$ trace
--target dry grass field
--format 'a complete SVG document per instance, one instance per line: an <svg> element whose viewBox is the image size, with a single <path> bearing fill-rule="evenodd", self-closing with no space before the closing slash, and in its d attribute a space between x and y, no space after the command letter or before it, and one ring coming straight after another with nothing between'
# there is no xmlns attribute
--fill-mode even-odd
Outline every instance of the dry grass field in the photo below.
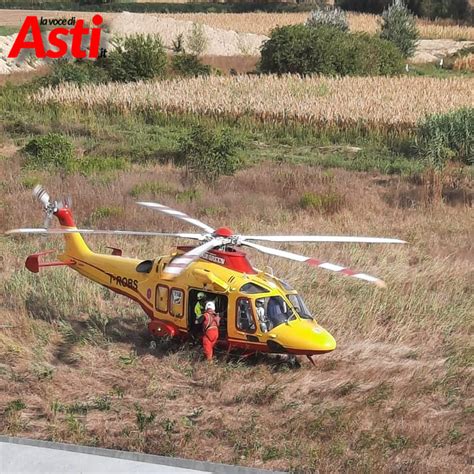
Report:
<svg viewBox="0 0 474 474"><path fill-rule="evenodd" d="M304 23L308 16L308 12L294 13L260 13L205 13L159 14L160 17L169 17L181 20L203 23L213 27L242 32L268 35L273 27ZM428 39L474 40L474 27L461 26L444 22L436 22L424 20L419 20L420 37ZM41 15L49 18L56 17L64 17L65 14L88 20L96 13L90 12L74 12L31 10L1 10L0 26L19 26L27 15ZM375 15L356 13L349 13L348 17L351 30L373 34L380 30L380 17ZM117 17L119 13L106 12L102 14L106 23Z"/></svg>
<svg viewBox="0 0 474 474"><path fill-rule="evenodd" d="M62 86L58 89L45 89L36 94L33 99L39 103L49 103L66 104L88 108L116 108L123 111L142 110L161 110L168 113L188 113L208 116L238 118L244 116L254 117L265 123L284 123L291 121L306 124L348 128L358 125L371 129L403 131L411 127L426 114L443 112L474 104L474 79L466 77L444 79L411 77L390 78L380 77L366 78L348 77L340 78L284 76L267 76L210 77L140 83L96 85L79 88L72 84Z"/></svg>
<svg viewBox="0 0 474 474"><path fill-rule="evenodd" d="M210 13L195 13L169 14L172 18L203 23L217 28L230 29L235 31L268 35L273 28L280 26L304 23L309 15L306 11L298 13ZM474 40L474 27L455 25L424 20L419 20L418 25L421 38L440 39ZM381 20L377 15L357 13L349 13L348 18L351 31L364 32L373 34L380 30Z"/></svg>
<svg viewBox="0 0 474 474"><path fill-rule="evenodd" d="M199 348L175 347L166 343L150 350L144 315L133 304L61 268L34 275L22 268L25 257L36 250L61 247L61 238L49 239L0 237L1 270L0 277L0 433L283 470L299 473L360 472L468 472L472 422L472 355L468 345L474 307L472 281L472 208L449 200L436 206L426 203L426 186L376 174L324 171L315 167L264 162L208 186L187 184L172 165L133 166L130 170L87 176L25 171L13 143L3 136L0 165L3 199L0 215L2 229L25 225L41 225L42 215L31 195L31 184L39 179L54 195L72 194L78 223L99 228L184 229L180 223L139 208L133 201L146 198L173 205L214 225L230 225L237 231L253 233L302 233L378 235L400 237L410 242L405 247L334 246L293 247L305 253L351 266L385 278L389 288L383 290L259 255L250 255L256 266L269 265L299 289L317 318L338 339L337 351L319 358L315 369L305 360L301 369L289 370L268 356L252 360L218 358L211 368L202 360ZM121 246L127 255L148 258L172 249L173 241L105 237L88 239L94 249L106 251L105 245ZM300 208L300 196L305 192L338 194L344 204L333 214Z"/></svg>

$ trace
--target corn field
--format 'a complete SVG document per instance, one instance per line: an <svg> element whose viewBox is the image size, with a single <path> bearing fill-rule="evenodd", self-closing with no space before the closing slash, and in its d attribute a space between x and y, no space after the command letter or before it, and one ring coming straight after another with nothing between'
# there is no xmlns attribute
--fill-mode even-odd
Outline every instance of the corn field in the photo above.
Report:
<svg viewBox="0 0 474 474"><path fill-rule="evenodd" d="M268 35L274 27L304 23L310 12L301 12L299 13L187 13L167 14L173 18L179 20L191 21L206 24L212 27L225 29L245 33L251 33ZM443 24L425 20L418 20L418 26L421 38L436 39L474 40L474 27ZM374 14L348 13L348 18L351 31L364 32L374 34L381 28L381 17Z"/></svg>
<svg viewBox="0 0 474 474"><path fill-rule="evenodd" d="M358 126L381 131L393 130L402 132L412 127L423 115L444 112L465 106L474 107L474 79L462 77L445 79L421 77L345 77L341 78L286 76L216 76L140 83L89 85L80 87L73 84L66 84L54 89L47 88L32 96L37 103L57 103L93 109L98 107L116 109L126 112L136 110L158 110L171 114L194 114L203 116L231 118L251 117L267 124L290 123L299 123L308 125L347 128Z"/></svg>
<svg viewBox="0 0 474 474"><path fill-rule="evenodd" d="M453 66L454 71L455 70L466 71L474 72L474 54L470 54L463 57L457 58Z"/></svg>

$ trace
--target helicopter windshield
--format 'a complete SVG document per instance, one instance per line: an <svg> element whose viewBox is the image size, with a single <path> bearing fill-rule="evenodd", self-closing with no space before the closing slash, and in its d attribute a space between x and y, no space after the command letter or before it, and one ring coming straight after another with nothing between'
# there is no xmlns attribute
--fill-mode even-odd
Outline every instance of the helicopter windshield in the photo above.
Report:
<svg viewBox="0 0 474 474"><path fill-rule="evenodd" d="M303 319L313 319L313 317L310 312L303 300L299 295L295 294L288 294L287 297L297 312L299 316Z"/></svg>

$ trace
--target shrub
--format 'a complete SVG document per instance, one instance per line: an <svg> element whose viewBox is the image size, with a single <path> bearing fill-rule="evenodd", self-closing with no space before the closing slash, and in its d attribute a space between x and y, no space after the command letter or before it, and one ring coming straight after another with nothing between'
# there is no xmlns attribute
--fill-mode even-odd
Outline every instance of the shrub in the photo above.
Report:
<svg viewBox="0 0 474 474"><path fill-rule="evenodd" d="M172 61L172 70L177 74L183 76L193 76L195 77L203 75L210 75L212 70L210 66L202 63L196 55L182 52L174 55Z"/></svg>
<svg viewBox="0 0 474 474"><path fill-rule="evenodd" d="M312 11L311 12L307 20L306 25L312 27L327 26L331 26L345 32L349 30L349 26L345 12L339 8L332 8L325 6Z"/></svg>
<svg viewBox="0 0 474 474"><path fill-rule="evenodd" d="M274 29L271 34L270 39L263 44L261 51L260 70L265 73L287 73L310 74L315 73L329 75L391 75L403 71L403 58L399 50L390 42L364 34L351 34L342 32L332 27L325 27L313 28L302 25L293 25Z"/></svg>
<svg viewBox="0 0 474 474"><path fill-rule="evenodd" d="M228 128L218 129L212 129L201 125L197 125L192 128L190 132L182 137L179 141L177 164L186 167L187 174L196 179L210 182L215 180L222 175L233 175L241 163L236 155L236 153L239 142L235 138L232 131Z"/></svg>
<svg viewBox="0 0 474 474"><path fill-rule="evenodd" d="M69 171L73 168L75 159L73 151L73 146L70 140L63 135L56 133L49 133L46 135L37 137L29 141L23 149L27 156L26 164L31 167L40 169L49 168L60 168Z"/></svg>
<svg viewBox="0 0 474 474"><path fill-rule="evenodd" d="M194 55L198 56L203 54L207 47L208 40L207 39L204 32L204 28L202 24L198 23L193 23L192 29L187 39L187 47Z"/></svg>
<svg viewBox="0 0 474 474"><path fill-rule="evenodd" d="M72 82L81 85L91 83L105 83L109 81L109 76L105 70L97 66L95 62L87 61L80 61L72 62L65 60L61 60L53 64L50 74L37 80L41 86L50 86L54 87L65 82Z"/></svg>
<svg viewBox="0 0 474 474"><path fill-rule="evenodd" d="M436 168L441 168L450 160L457 160L467 164L474 164L474 135L472 132L474 129L474 108L464 108L456 111L443 114L435 114L427 117L419 123L417 131L417 142L420 154L424 158L428 161L430 165Z"/></svg>
<svg viewBox="0 0 474 474"><path fill-rule="evenodd" d="M391 6L382 13L382 25L381 38L391 41L400 49L405 58L412 56L416 47L418 37L418 33L416 25L416 19L407 8L403 0L394 0Z"/></svg>
<svg viewBox="0 0 474 474"><path fill-rule="evenodd" d="M157 36L138 34L114 40L114 44L115 48L109 54L104 64L109 73L112 80L126 82L150 79L164 74L167 61L166 54L161 39Z"/></svg>

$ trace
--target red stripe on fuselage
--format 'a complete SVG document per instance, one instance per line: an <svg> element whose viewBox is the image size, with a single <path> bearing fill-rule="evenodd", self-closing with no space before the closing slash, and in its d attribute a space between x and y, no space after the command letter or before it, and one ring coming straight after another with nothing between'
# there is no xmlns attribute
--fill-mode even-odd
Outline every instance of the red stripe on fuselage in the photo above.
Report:
<svg viewBox="0 0 474 474"><path fill-rule="evenodd" d="M74 259L95 269L105 274L110 277L114 277L114 275L88 262L82 260L75 257L71 257ZM145 305L149 305L149 310L150 308L153 312L153 308L143 294L142 294L137 290L135 290L131 288L128 289L135 292L143 299L143 301L147 304ZM138 299L134 298L128 293L124 291L116 291L116 292L124 295L136 300L137 301L142 305L142 302L138 301ZM105 284L101 285L104 286L115 291L115 288Z"/></svg>

